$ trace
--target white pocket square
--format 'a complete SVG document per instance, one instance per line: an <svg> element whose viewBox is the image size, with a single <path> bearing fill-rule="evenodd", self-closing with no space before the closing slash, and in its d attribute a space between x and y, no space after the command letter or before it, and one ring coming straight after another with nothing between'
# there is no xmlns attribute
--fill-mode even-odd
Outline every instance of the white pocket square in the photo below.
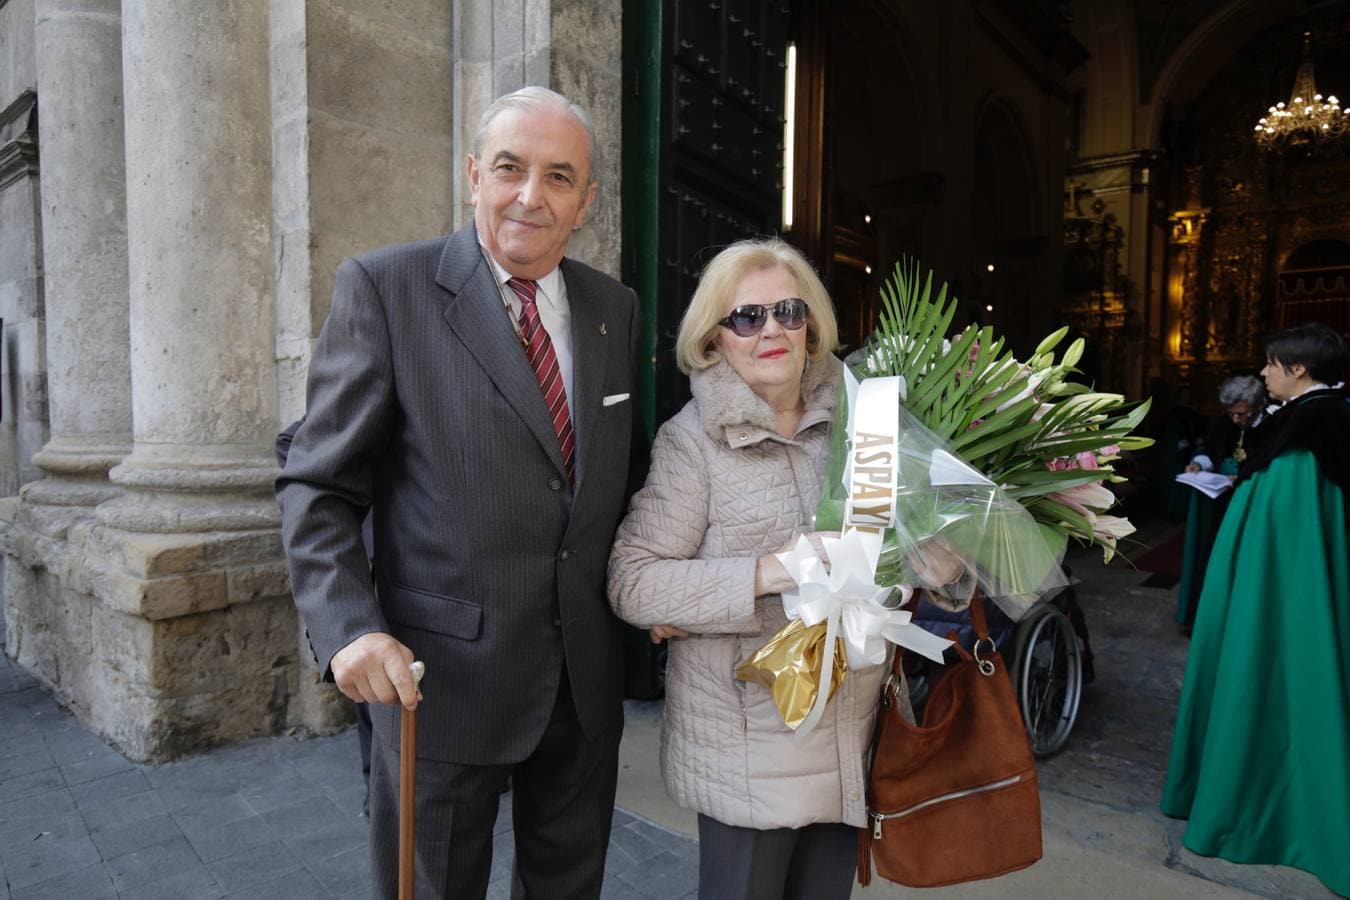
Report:
<svg viewBox="0 0 1350 900"><path fill-rule="evenodd" d="M627 400L629 399L630 395L628 392L619 394L607 395L602 398L602 407L608 407Z"/></svg>

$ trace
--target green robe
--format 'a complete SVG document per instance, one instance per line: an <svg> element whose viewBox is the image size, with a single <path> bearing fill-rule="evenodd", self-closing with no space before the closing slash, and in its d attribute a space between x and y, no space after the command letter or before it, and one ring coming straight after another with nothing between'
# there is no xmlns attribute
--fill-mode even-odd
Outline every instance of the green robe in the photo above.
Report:
<svg viewBox="0 0 1350 900"><path fill-rule="evenodd" d="M1182 843L1194 852L1238 862L1289 865L1312 872L1338 894L1350 895L1350 564L1347 560L1347 499L1344 491L1321 474L1312 453L1291 448L1237 488L1215 543L1197 613L1161 807L1167 815L1190 819Z"/></svg>

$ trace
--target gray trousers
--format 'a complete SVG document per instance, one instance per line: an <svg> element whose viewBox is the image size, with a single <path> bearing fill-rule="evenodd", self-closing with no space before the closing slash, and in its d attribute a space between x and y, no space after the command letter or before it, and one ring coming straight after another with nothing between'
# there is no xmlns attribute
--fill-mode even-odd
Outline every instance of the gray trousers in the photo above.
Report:
<svg viewBox="0 0 1350 900"><path fill-rule="evenodd" d="M851 896L856 870L858 828L832 823L816 824L797 829L785 828L763 830L727 825L700 814L698 818L700 861L698 900L846 900Z"/></svg>
<svg viewBox="0 0 1350 900"><path fill-rule="evenodd" d="M512 897L563 898L599 898L616 791L620 723L589 743L582 734L564 677L553 716L537 749L525 760L515 765L465 766L419 759L416 768L416 898L483 898L487 892L491 870L493 834L502 792L510 783L515 844ZM397 891L399 748L386 745L377 734L374 741L370 791L370 838L375 897L394 898Z"/></svg>

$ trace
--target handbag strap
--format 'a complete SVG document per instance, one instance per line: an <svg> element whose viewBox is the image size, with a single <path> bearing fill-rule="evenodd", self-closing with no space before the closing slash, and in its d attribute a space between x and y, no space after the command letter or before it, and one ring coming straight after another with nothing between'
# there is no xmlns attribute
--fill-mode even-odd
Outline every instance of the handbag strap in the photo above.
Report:
<svg viewBox="0 0 1350 900"><path fill-rule="evenodd" d="M978 589L973 595L969 604L970 616L977 640L989 640L989 631L982 597Z"/></svg>
<svg viewBox="0 0 1350 900"><path fill-rule="evenodd" d="M982 596L978 588L973 594L968 608L976 643L991 640ZM948 632L947 638L952 641L952 648L964 659L973 659L971 653L967 651L957 638L957 632L953 629ZM903 647L897 644L893 655L892 666L892 673L899 680L902 672ZM917 614L921 594L915 592L912 602L911 614ZM889 689L889 684L883 690Z"/></svg>

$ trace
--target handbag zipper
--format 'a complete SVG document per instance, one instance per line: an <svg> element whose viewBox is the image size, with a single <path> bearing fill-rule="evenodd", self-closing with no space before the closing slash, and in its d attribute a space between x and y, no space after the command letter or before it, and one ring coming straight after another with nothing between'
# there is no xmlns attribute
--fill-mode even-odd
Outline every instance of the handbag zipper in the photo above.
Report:
<svg viewBox="0 0 1350 900"><path fill-rule="evenodd" d="M884 820L901 818L934 805L948 801L995 790L1012 785L1020 781L1022 776L1018 774L987 784L957 791L934 797L899 811L891 813L875 813L869 810L869 814L873 821L873 839L880 840L882 836L882 824Z"/></svg>

